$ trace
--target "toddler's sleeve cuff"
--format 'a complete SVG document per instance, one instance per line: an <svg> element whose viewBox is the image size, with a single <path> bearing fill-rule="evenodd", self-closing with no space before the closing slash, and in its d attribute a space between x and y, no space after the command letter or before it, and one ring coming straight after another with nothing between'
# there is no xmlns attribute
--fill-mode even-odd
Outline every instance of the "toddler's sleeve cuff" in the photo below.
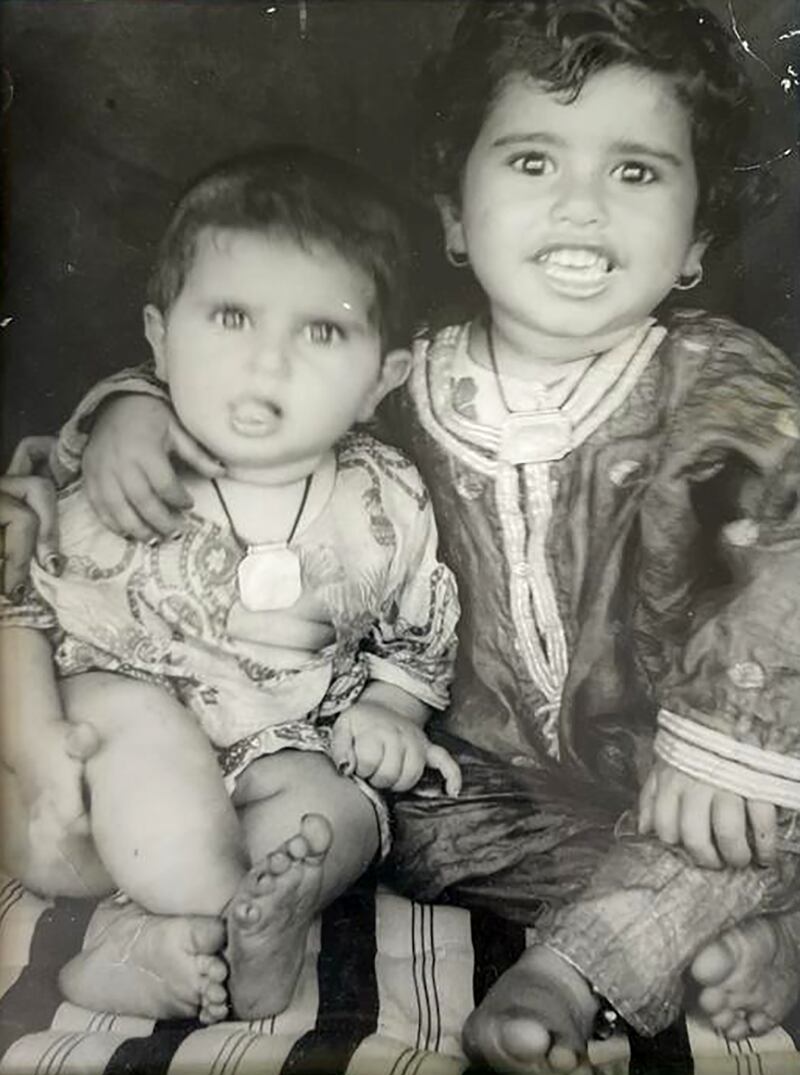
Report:
<svg viewBox="0 0 800 1075"><path fill-rule="evenodd" d="M697 779L750 800L764 801L792 810L800 810L800 760L736 740L703 724L662 708L658 716L658 730L655 738L654 749L657 756L675 768Z"/></svg>

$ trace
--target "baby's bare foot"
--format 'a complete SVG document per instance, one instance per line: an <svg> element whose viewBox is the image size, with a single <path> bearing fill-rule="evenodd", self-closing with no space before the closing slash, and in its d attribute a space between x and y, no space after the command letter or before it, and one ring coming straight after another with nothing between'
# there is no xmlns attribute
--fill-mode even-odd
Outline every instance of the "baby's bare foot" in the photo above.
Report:
<svg viewBox="0 0 800 1075"><path fill-rule="evenodd" d="M90 1009L155 1018L187 1018L195 1016L203 1023L217 1022L227 1015L227 995L224 983L228 969L218 953L224 942L225 928L220 920L196 916L182 918L150 915L134 904L119 905L110 900L99 907L90 924L83 951L64 967L60 975L61 989L68 1000Z"/></svg>
<svg viewBox="0 0 800 1075"><path fill-rule="evenodd" d="M262 1018L282 1011L290 1003L305 954L306 938L312 921L320 909L324 860L332 842L332 829L324 817L312 814L303 818L299 833L287 841L247 874L230 904L228 915L228 946L226 952L230 969L230 991L233 1010L240 1019Z"/></svg>
<svg viewBox="0 0 800 1075"><path fill-rule="evenodd" d="M466 1053L474 1061L495 1072L530 1075L535 1073L586 1072L590 1070L583 1062L598 1003L588 984L579 973L556 952L542 945L527 950L516 964L500 978L465 1024L463 1042Z"/></svg>
<svg viewBox="0 0 800 1075"><path fill-rule="evenodd" d="M731 929L701 951L692 963L691 972L700 989L697 1002L715 1028L732 1040L763 1034L776 1027L796 1002L800 993L800 954L795 943L779 917L757 919L742 926Z"/></svg>

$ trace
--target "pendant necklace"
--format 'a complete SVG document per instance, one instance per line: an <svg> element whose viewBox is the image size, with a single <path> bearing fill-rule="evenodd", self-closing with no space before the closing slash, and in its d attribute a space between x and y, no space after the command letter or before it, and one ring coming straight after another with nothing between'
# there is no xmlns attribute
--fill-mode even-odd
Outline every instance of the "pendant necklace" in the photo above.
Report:
<svg viewBox="0 0 800 1075"><path fill-rule="evenodd" d="M485 332L488 353L499 396L506 415L500 431L500 441L498 449L498 459L513 465L548 462L563 458L572 448L572 423L562 409L552 408L525 412L512 410L506 397L495 353L491 320L487 320Z"/></svg>
<svg viewBox="0 0 800 1075"><path fill-rule="evenodd" d="M223 510L233 537L244 555L238 567L237 575L239 595L242 605L250 611L270 611L288 608L296 602L302 593L302 584L299 554L289 547L299 527L308 499L314 476L312 472L306 477L300 503L289 533L285 541L249 544L242 539L235 526L227 504L216 479L210 479Z"/></svg>

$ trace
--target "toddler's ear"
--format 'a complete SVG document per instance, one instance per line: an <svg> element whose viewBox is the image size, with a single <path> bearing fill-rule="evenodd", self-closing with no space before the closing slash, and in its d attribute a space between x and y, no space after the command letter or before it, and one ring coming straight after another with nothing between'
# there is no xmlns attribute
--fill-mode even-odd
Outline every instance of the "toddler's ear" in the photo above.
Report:
<svg viewBox="0 0 800 1075"><path fill-rule="evenodd" d="M702 261L711 240L709 235L699 234L693 241L686 254L682 271L682 275L690 276L694 276L702 273Z"/></svg>
<svg viewBox="0 0 800 1075"><path fill-rule="evenodd" d="M162 381L167 381L166 368L166 325L165 320L160 310L152 304L147 304L143 310L144 334L152 350L157 375Z"/></svg>
<svg viewBox="0 0 800 1075"><path fill-rule="evenodd" d="M362 402L357 415L357 420L361 422L368 421L373 415L379 404L387 394L405 382L411 371L412 358L411 351L404 349L397 349L390 352L384 356L379 377L374 386Z"/></svg>

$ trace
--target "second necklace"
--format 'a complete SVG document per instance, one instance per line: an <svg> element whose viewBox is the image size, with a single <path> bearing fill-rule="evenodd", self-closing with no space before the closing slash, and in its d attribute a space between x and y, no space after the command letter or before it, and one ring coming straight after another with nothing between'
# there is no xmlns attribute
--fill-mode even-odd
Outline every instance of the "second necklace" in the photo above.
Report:
<svg viewBox="0 0 800 1075"><path fill-rule="evenodd" d="M492 325L490 319L486 324L486 337L487 349L500 400L506 414L500 433L498 457L501 461L515 465L548 462L563 458L572 447L572 424L562 409L549 408L533 411L513 411L506 397L495 353Z"/></svg>

